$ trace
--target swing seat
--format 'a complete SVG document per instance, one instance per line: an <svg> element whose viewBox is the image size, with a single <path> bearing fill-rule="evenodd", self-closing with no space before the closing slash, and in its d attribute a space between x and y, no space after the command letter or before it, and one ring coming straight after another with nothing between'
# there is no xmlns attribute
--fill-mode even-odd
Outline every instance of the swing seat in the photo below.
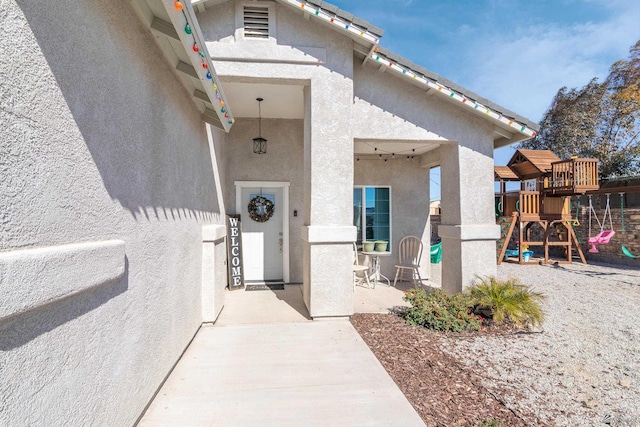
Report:
<svg viewBox="0 0 640 427"><path fill-rule="evenodd" d="M592 246L589 250L590 253L599 253L598 248L597 250L596 245L603 244L608 244L613 236L615 235L615 230L604 230L595 236L588 239L588 243Z"/></svg>
<svg viewBox="0 0 640 427"><path fill-rule="evenodd" d="M623 250L624 255L630 258L640 258L640 255L633 255L629 249L625 246L623 244L622 248L622 252Z"/></svg>

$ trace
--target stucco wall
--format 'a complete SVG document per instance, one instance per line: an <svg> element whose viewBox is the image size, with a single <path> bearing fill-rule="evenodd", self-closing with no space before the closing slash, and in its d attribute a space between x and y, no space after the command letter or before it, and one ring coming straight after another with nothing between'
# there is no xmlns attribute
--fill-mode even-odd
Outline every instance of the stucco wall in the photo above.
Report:
<svg viewBox="0 0 640 427"><path fill-rule="evenodd" d="M231 18L235 20L235 12L231 13L227 3L208 9L198 17L218 72L224 82L291 84L304 86L305 93L304 146L303 205L301 209L303 250L303 297L312 317L343 316L352 312L352 286L351 243L355 237L352 224L353 142L351 134L351 108L353 101L353 43L347 37L304 19L295 9L279 4L273 4L277 23L276 39L268 41L244 40L229 35ZM331 257L332 263L323 262ZM215 27L223 30L208 30Z"/></svg>
<svg viewBox="0 0 640 427"><path fill-rule="evenodd" d="M290 207L287 213L289 220L290 244L290 283L302 283L302 247L301 230L304 223L303 189L304 175L304 149L303 120L262 119L262 136L268 140L267 154L258 155L253 153L252 139L258 135L258 119L238 119L227 137L224 147L227 175L226 174L225 201L228 213L236 213L236 188L233 181L275 181L290 182ZM298 210L298 217L293 216L293 210Z"/></svg>
<svg viewBox="0 0 640 427"><path fill-rule="evenodd" d="M0 291L22 287L24 300L34 299L34 284L24 278L37 277L47 289L38 305L0 319L0 425L132 425L201 323L202 226L221 221L206 129L194 105L165 60L148 29L141 22L127 0L50 2L2 0L0 19L0 207L0 268L26 264L25 275L0 276ZM30 271L28 258L48 267L41 271ZM85 283L95 270L101 272L101 283ZM96 245L59 246L94 241Z"/></svg>
<svg viewBox="0 0 640 427"><path fill-rule="evenodd" d="M223 81L252 83L293 84L309 87L310 111L306 116L309 126L309 142L313 141L307 155L315 163L307 165L305 195L310 198L304 205L315 205L317 209L304 209L304 216L317 214L317 218L305 218L306 224L341 225L350 222L353 141L351 135L351 106L353 102L353 45L350 40L317 24L312 25L288 7L274 3L277 40L271 41L235 39L230 33L235 27L235 2L226 2L206 9L198 18L217 70ZM311 187L314 174L336 177L330 184ZM336 203L325 203L330 199Z"/></svg>
<svg viewBox="0 0 640 427"><path fill-rule="evenodd" d="M441 186L443 211L441 233L443 240L443 287L448 292L453 293L469 285L476 274L495 275L495 260L489 256L498 232L493 219L493 126L475 113L467 112L442 98L437 92L429 94L389 73L378 71L374 62L370 61L364 68L354 63L354 92L356 96L353 111L353 137L368 140L403 140L442 141L440 147L421 156L424 165L441 165ZM427 204L429 199L427 194L424 199Z"/></svg>
<svg viewBox="0 0 640 427"><path fill-rule="evenodd" d="M430 240L429 205L429 170L419 167L417 160L409 161L402 159L395 159L385 162L378 160L360 160L355 163L354 185L377 186L390 186L392 201L392 240L388 249L394 253L389 257L381 257L380 262L382 273L392 280L396 272L394 266L398 261L397 253L400 240L404 237L410 235L416 236L422 239L424 247L424 254L421 266L421 275L425 278L429 277L429 259L428 255Z"/></svg>
<svg viewBox="0 0 640 427"><path fill-rule="evenodd" d="M442 206L448 215L442 217L443 259L443 284L449 293L463 288L477 274L495 275L495 260L489 256L498 232L493 219L493 125L482 116L455 106L436 92L429 94L389 72L381 72L372 60L365 67L353 53L353 43L347 38L311 20L305 20L300 13L280 4L275 5L277 26L274 39L267 41L243 40L239 33L239 22L231 4L225 3L201 14L201 25L221 28L209 31L208 47L217 61L217 69L226 81L305 85L305 129L305 226L338 227L350 224L353 176L353 139L382 140L442 141L441 147L422 156L421 163L442 166ZM322 250L334 255L345 248L316 246L312 244L305 253L305 263L310 264L314 258L323 256ZM330 279L305 268L305 301L310 305L308 284L311 279L321 287L328 286ZM326 176L335 177L331 182Z"/></svg>
<svg viewBox="0 0 640 427"><path fill-rule="evenodd" d="M477 115L469 112L444 99L438 93L427 94L425 90L413 85L390 72L380 72L374 61L369 61L363 68L361 59L354 58L354 89L355 99L353 111L353 138L372 139L393 139L457 141L489 155L493 150L493 143L487 144L487 140L491 138L492 128L490 124Z"/></svg>

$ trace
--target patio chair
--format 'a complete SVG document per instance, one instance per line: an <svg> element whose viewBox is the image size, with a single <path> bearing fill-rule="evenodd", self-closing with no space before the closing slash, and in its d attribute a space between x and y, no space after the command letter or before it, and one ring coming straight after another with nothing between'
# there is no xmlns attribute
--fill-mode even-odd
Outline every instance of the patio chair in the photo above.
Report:
<svg viewBox="0 0 640 427"><path fill-rule="evenodd" d="M399 258L399 262L396 266L396 273L394 281L394 288L398 279L403 280L404 272L406 270L410 270L412 274L412 281L414 281L415 286L418 287L418 284L422 284L422 280L419 272L420 264L423 248L423 243L417 236L406 236L400 241L398 254ZM416 275L418 280L416 282Z"/></svg>
<svg viewBox="0 0 640 427"><path fill-rule="evenodd" d="M354 256L353 267L354 289L356 285L361 285L365 280L368 287L371 288L371 285L369 277L369 266L364 265L360 265L359 261L359 257L357 247L355 243L353 243L353 252Z"/></svg>

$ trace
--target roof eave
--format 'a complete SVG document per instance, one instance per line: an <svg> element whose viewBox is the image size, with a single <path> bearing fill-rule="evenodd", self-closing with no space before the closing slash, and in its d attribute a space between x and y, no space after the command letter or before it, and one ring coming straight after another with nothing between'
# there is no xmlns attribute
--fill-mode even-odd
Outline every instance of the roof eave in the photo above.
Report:
<svg viewBox="0 0 640 427"><path fill-rule="evenodd" d="M278 2L301 11L308 17L319 20L329 25L334 29L354 40L357 43L367 46L378 45L384 31L368 22L340 9L336 6L326 2L318 0L301 1L297 0L275 0Z"/></svg>
<svg viewBox="0 0 640 427"><path fill-rule="evenodd" d="M194 92L190 94L202 114L202 120L228 132L235 121L208 51L199 25L190 1L183 0L179 2L172 0L134 0L133 3L140 16L150 29L157 36L173 40L173 46L180 44L182 54L189 59L190 65L179 59L177 64L171 63L172 67L180 74L188 76L192 82L199 81ZM153 3L157 13L161 10L156 7L161 4L165 9L170 22L166 22L166 17L158 17L153 12L147 1ZM160 48L164 50L165 46L157 38ZM185 31L188 23L190 32ZM180 2L180 8L175 7ZM197 52L193 47L198 46Z"/></svg>
<svg viewBox="0 0 640 427"><path fill-rule="evenodd" d="M502 107L435 74L422 69L409 61L381 48L377 48L369 54L370 58L408 81L423 87L427 94L435 93L469 111L480 115L486 119L492 121L496 126L498 138L494 142L494 148L497 148L535 137L538 130L538 125Z"/></svg>

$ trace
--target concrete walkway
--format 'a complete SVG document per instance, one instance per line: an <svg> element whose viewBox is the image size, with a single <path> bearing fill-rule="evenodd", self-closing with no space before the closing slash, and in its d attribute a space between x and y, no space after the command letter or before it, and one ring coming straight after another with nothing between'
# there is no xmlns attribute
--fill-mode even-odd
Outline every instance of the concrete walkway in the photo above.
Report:
<svg viewBox="0 0 640 427"><path fill-rule="evenodd" d="M302 299L301 285L286 285L283 291L226 291L225 306L215 325L203 325L191 344L140 421L139 427L169 426L173 427L218 426L425 426L421 419L348 320L311 321ZM396 288L379 285L374 289L356 287L354 297L354 312L387 312L395 306L407 304L402 301L403 292L413 284L400 282ZM439 286L426 281L425 285Z"/></svg>
<svg viewBox="0 0 640 427"><path fill-rule="evenodd" d="M347 320L216 326L207 325L203 326L139 423L140 427L159 426L184 427L207 426L400 426L425 426L421 419L352 326Z"/></svg>

